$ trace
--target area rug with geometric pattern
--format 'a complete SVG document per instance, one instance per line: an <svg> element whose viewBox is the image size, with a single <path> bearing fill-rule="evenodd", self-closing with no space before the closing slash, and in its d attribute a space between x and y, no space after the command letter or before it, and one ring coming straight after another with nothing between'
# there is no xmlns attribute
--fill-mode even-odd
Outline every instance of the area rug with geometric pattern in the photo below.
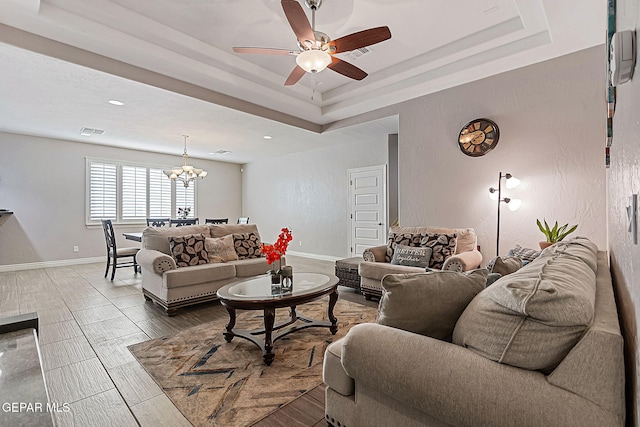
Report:
<svg viewBox="0 0 640 427"><path fill-rule="evenodd" d="M270 367L264 364L261 350L254 344L244 339L236 337L229 344L224 339L223 334L228 318L190 328L170 337L164 337L129 346L132 353L186 418L195 426L248 426L322 383L322 363L326 347L332 342L344 336L353 325L374 321L378 309L339 299L334 309L334 314L338 320L338 333L332 336L328 328L306 328L282 337L274 343L275 358ZM328 297L296 307L299 313L314 319L327 319ZM236 327L249 330L264 327L262 311L238 311ZM289 317L289 313L287 308L276 310L276 323Z"/></svg>

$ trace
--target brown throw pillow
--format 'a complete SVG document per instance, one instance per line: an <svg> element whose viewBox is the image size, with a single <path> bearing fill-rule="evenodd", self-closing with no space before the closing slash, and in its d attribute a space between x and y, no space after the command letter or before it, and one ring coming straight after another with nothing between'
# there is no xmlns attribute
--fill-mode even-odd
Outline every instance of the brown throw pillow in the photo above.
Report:
<svg viewBox="0 0 640 427"><path fill-rule="evenodd" d="M234 246L236 252L239 260L245 259L258 258L262 256L262 252L260 248L261 244L259 236L253 232L243 233L233 234Z"/></svg>
<svg viewBox="0 0 640 427"><path fill-rule="evenodd" d="M210 263L216 263L237 260L238 256L234 247L234 240L232 235L228 235L220 238L205 238L205 247L207 251Z"/></svg>
<svg viewBox="0 0 640 427"><path fill-rule="evenodd" d="M522 261L519 257L511 256L504 257L498 257L493 260L492 265L490 271L493 273L498 273L503 276L513 273L520 269L522 266Z"/></svg>
<svg viewBox="0 0 640 427"><path fill-rule="evenodd" d="M383 277L381 284L384 290L379 305L377 323L397 328L443 340L449 340L459 317L473 298L484 289L488 273L487 269L478 269L465 273L461 273L449 271L440 271L412 274L389 274Z"/></svg>
<svg viewBox="0 0 640 427"><path fill-rule="evenodd" d="M195 235L176 236L168 237L172 256L174 259L178 268L204 264L208 264L208 255L205 246L205 238L203 234L193 234Z"/></svg>

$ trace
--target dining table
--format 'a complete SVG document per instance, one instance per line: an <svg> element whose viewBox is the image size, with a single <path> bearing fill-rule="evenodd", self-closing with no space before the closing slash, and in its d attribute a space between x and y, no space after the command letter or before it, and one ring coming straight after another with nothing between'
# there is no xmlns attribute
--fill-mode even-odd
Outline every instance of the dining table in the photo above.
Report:
<svg viewBox="0 0 640 427"><path fill-rule="evenodd" d="M126 232L128 233L123 233L123 235L127 240L131 240L139 242L143 241L142 240L142 232Z"/></svg>

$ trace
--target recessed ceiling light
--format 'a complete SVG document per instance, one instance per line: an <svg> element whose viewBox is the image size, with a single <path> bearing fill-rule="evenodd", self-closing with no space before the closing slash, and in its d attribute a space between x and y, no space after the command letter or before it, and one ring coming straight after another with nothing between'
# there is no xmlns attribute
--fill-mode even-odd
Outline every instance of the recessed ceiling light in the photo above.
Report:
<svg viewBox="0 0 640 427"><path fill-rule="evenodd" d="M112 99L107 102L113 105L119 106L123 106L124 104L123 102L116 100L115 100Z"/></svg>
<svg viewBox="0 0 640 427"><path fill-rule="evenodd" d="M273 139L272 138L272 137L268 135L263 136L263 138L267 140Z"/></svg>

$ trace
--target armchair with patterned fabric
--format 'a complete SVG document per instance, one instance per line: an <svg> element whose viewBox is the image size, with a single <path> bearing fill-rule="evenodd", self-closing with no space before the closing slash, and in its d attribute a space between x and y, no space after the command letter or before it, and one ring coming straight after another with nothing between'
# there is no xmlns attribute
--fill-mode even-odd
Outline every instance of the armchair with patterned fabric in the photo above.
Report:
<svg viewBox="0 0 640 427"><path fill-rule="evenodd" d="M359 267L359 273L361 277L361 291L367 299L382 294L381 280L387 274L424 272L426 268L437 270L445 270L462 272L478 268L482 262L482 255L477 249L477 236L474 229L470 228L412 227L391 226L389 232L387 245L373 247L364 251L363 256L364 260Z"/></svg>

